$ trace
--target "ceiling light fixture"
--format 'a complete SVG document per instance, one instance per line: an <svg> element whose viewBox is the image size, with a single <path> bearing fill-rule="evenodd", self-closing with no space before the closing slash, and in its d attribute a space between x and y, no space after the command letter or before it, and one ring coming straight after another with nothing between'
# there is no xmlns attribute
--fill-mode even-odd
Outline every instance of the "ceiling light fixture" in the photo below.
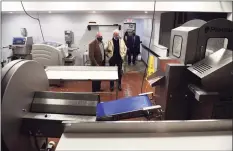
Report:
<svg viewBox="0 0 233 151"><path fill-rule="evenodd" d="M145 15L146 14L149 12L145 11Z"/></svg>
<svg viewBox="0 0 233 151"><path fill-rule="evenodd" d="M12 14L14 12L8 12Z"/></svg>
<svg viewBox="0 0 233 151"><path fill-rule="evenodd" d="M50 10L49 13L52 13Z"/></svg>

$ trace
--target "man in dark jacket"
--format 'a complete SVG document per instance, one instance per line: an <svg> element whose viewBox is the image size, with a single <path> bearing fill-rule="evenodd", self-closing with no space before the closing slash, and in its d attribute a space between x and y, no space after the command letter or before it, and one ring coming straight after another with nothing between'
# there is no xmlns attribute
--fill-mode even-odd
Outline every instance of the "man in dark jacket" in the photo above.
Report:
<svg viewBox="0 0 233 151"><path fill-rule="evenodd" d="M134 33L136 32L134 30L131 37L130 35L127 40L127 44L128 48L129 48L127 53L128 57L128 65L132 64L130 63L133 62L134 66L136 62L136 59L138 55L140 52L140 37ZM133 61L131 58L131 56L133 56Z"/></svg>
<svg viewBox="0 0 233 151"><path fill-rule="evenodd" d="M104 45L102 41L103 37L102 39L102 35L99 31L96 36L96 39L89 44L89 56L91 63L92 66L104 66L105 64L105 56ZM101 91L101 81L92 81L92 92L96 92Z"/></svg>

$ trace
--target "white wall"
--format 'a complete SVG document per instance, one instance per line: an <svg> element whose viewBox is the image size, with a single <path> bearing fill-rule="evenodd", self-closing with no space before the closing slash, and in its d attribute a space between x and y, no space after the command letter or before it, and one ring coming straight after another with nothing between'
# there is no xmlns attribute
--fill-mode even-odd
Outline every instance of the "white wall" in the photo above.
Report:
<svg viewBox="0 0 233 151"><path fill-rule="evenodd" d="M155 13L154 22L154 27L152 35L152 38L151 45L158 44L159 39L160 25L160 20L162 12L157 12ZM143 31L144 35L142 40L143 44L147 46L148 47L149 47L149 43L151 35L152 23L152 19L150 18L146 19L144 21L144 29Z"/></svg>
<svg viewBox="0 0 233 151"><path fill-rule="evenodd" d="M158 45L159 41L160 27L161 14L164 12L157 12L155 13L154 24L154 28L152 34L152 39L150 48L149 46L151 34L152 20L153 19L145 19L144 22L144 35L142 39L142 44L143 44L162 57L165 56L166 56L166 52L167 52L165 47L161 46ZM143 48L142 49L141 54L143 62L147 62L148 58L148 51ZM157 60L155 58L155 64L157 64ZM151 55L150 53L149 55Z"/></svg>
<svg viewBox="0 0 233 151"><path fill-rule="evenodd" d="M95 21L99 24L119 24L123 25L123 22L128 18L133 18L137 19L137 22L141 22L141 18L147 18L151 17L150 15L139 13L141 14L133 13L117 13L102 13L98 14L86 13L75 13L45 14L39 14L44 35L46 41L54 41L58 42L65 43L64 36L64 30L72 30L74 33L74 42L80 49L81 53L87 50L87 46L89 42L93 40L97 31L99 30L103 32L104 40L105 41L109 40L112 36L112 31L117 27L104 27L94 28L90 31L87 30L87 26L89 21ZM26 27L28 31L28 36L33 36L34 43L38 43L42 42L42 39L38 23L37 21L30 18L23 13L11 14L7 13L2 15L2 43L4 47L12 43L12 38L17 36L21 36L20 32L20 28ZM11 51L7 49L3 49L3 59L5 59L11 55ZM80 64L82 61L82 56L79 56L79 62L76 64ZM32 15L37 17L36 13ZM137 30L141 33L143 31ZM140 28L140 23L138 28Z"/></svg>
<svg viewBox="0 0 233 151"><path fill-rule="evenodd" d="M141 0L141 2L131 2L133 1L127 2L24 2L25 6L25 8L29 11L85 11L100 10L105 11L153 11L153 1L151 2ZM216 1L208 2L194 1L196 2L174 1L176 2L166 1L167 2L158 1L156 5L156 11L175 11L198 12L232 12L232 6L231 2L222 2ZM3 6L2 10L5 11L22 11L22 8L19 2L3 2Z"/></svg>
<svg viewBox="0 0 233 151"><path fill-rule="evenodd" d="M144 34L144 19L137 19L135 20L136 24L136 33L139 37L140 35L141 40Z"/></svg>
<svg viewBox="0 0 233 151"><path fill-rule="evenodd" d="M227 18L228 20L233 21L233 13L228 13ZM226 48L228 44L228 40L225 39L224 44L224 48ZM233 1L232 4L233 6Z"/></svg>

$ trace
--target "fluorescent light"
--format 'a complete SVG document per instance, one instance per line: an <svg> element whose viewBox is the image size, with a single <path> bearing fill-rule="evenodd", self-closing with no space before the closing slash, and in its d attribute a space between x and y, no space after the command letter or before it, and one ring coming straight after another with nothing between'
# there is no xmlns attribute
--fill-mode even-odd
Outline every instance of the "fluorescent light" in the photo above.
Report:
<svg viewBox="0 0 233 151"><path fill-rule="evenodd" d="M12 14L14 12L8 12Z"/></svg>
<svg viewBox="0 0 233 151"><path fill-rule="evenodd" d="M149 12L145 11L146 14Z"/></svg>
<svg viewBox="0 0 233 151"><path fill-rule="evenodd" d="M96 11L91 12L94 13L96 13Z"/></svg>
<svg viewBox="0 0 233 151"><path fill-rule="evenodd" d="M50 10L48 13L52 13Z"/></svg>

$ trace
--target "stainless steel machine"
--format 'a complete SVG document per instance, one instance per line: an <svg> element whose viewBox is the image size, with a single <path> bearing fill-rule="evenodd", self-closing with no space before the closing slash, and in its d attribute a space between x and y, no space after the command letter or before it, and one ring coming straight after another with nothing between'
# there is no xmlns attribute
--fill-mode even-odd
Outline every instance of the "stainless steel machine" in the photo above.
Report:
<svg viewBox="0 0 233 151"><path fill-rule="evenodd" d="M50 67L49 75L38 62L30 60L15 60L5 66L2 71L2 79L1 81L2 85L1 120L2 143L5 148L2 148L3 151L32 151L39 150L44 143L47 144L46 141L48 137L56 138L60 138L65 129L66 125L64 122L82 123L83 122L96 122L96 120L121 119L132 117L140 117L145 115L149 118L153 116L152 114L156 114L159 109L159 106L151 106L150 100L144 96L139 96L136 98L143 98L139 102L144 102L137 108L137 99L131 98L128 102L125 98L123 102L133 109L124 109L125 112L119 111L122 101L118 100L106 105L102 101L100 104L100 98L98 94L92 93L67 93L49 92L49 82L48 77L56 71L51 69L58 69L55 67ZM112 79L113 75L117 80L117 68L113 67L99 67L96 72L100 72L101 76L105 75L105 79ZM76 70L83 73L77 75L80 77L72 77L74 78L91 79L94 69L90 67L79 67L83 70ZM69 73L75 68L69 68L72 70L64 71ZM109 110L113 110L113 113L109 114ZM31 139L36 143L30 143ZM96 75L97 80L100 76ZM63 72L57 72L57 73L61 74Z"/></svg>
<svg viewBox="0 0 233 151"><path fill-rule="evenodd" d="M6 65L2 71L2 82L1 123L1 129L2 151L37 151L43 149L47 142L47 138L61 138L60 142L63 143L56 150L72 150L69 142L66 141L72 141L80 138L80 133L85 137L84 141L89 139L93 141L89 134L102 137L102 135L95 133L105 133L105 135L111 136L118 133L118 138L121 137L124 139L129 138L133 138L126 135L129 133L136 133L131 135L133 135L139 139L142 138L138 134L145 134L152 137L151 133L170 133L174 139L174 132L185 132L195 132L195 133L191 135L197 136L196 132L208 131L213 135L220 135L219 131L225 131L220 133L225 139L225 144L228 145L229 143L232 125L231 120L193 121L168 121L146 122L96 122L96 107L99 102L99 95L90 93L68 93L48 92L49 84L47 76L42 66L38 62L27 60L15 60ZM75 148L79 148L74 150L80 150L80 144L82 142L76 140L76 143L71 143ZM68 133L73 133L75 137L66 137ZM159 137L157 136L153 136L153 140ZM229 150L229 145L225 147ZM104 143L98 146L104 146ZM210 134L205 134L209 136Z"/></svg>
<svg viewBox="0 0 233 151"><path fill-rule="evenodd" d="M170 146L169 142L174 142L178 136L181 141L173 143L173 147L177 146L185 150L190 149L190 146L202 146L191 143L199 140L206 145L204 148L210 149L228 150L232 150L232 120L208 120L211 118L228 118L226 113L220 114L227 110L228 106L231 110L232 96L232 79L230 75L232 71L232 51L227 50L232 49L231 44L228 49L222 49L204 59L197 60L193 65L187 65L181 64L175 57L167 62L176 62L176 64L169 64L161 58L160 60L161 70L155 73L154 78L147 79L154 85L161 84L156 89L156 104L161 105L164 111L164 117L165 121L145 121L132 122L128 121L114 122L96 122L96 107L100 100L99 95L90 93L64 93L49 92L49 83L47 75L43 67L38 62L27 60L15 60L6 65L2 70L2 77L1 81L2 87L1 96L2 100L1 105L1 129L2 151L39 151L47 142L47 137L57 137L61 139L58 145L57 151L72 150L91 150L91 146L101 150L109 150L118 146L122 149L135 149L132 144L141 145L141 150L148 149L153 150L160 144L165 144L156 149L169 149L163 147ZM221 20L220 32L225 32L225 29L232 28L232 22ZM232 34L225 35L229 42L229 44L232 40ZM101 140L108 140L108 145L97 143ZM145 140L150 140L150 142L162 142L155 145L152 143L148 144L140 142L148 142ZM185 140L192 140L187 143L189 146L182 147ZM209 119L207 120L185 121L188 119ZM219 80L219 75L224 77L227 80ZM216 79L219 87L212 84ZM202 41L203 36L198 36L198 41ZM109 144L117 144L109 149ZM216 26L210 22L207 25ZM200 31L205 24L198 29ZM163 139L169 137L169 141ZM167 120L178 120L176 121L166 121ZM208 136L208 143L205 142ZM188 135L190 139L186 139ZM93 145L85 145L89 143ZM204 36L204 39L209 36ZM207 130L210 133L206 134Z"/></svg>
<svg viewBox="0 0 233 151"><path fill-rule="evenodd" d="M73 51L78 50L78 48L72 48L71 45L74 41L74 34L73 32L69 30L66 30L64 31L65 35L65 41L68 46L68 48L69 56L65 58L64 59L66 65L74 65L75 63L75 58L77 57L72 56Z"/></svg>
<svg viewBox="0 0 233 151"><path fill-rule="evenodd" d="M33 38L31 37L14 37L13 40L11 48L13 52L12 60L19 59L26 59L31 60L32 56L31 58L31 53L33 42Z"/></svg>
<svg viewBox="0 0 233 151"><path fill-rule="evenodd" d="M49 83L44 68L38 63L34 61L16 60L6 65L2 70L2 76L1 85L2 83L1 121L2 146L3 146L2 150L15 151L33 151L37 149L30 141L34 139L36 143L36 146L41 144L44 140L39 141L37 137L41 139L44 137L60 137L64 129L63 121L95 121L96 117L96 106L99 101L99 97L97 94L83 93L62 93L48 92L49 88Z"/></svg>
<svg viewBox="0 0 233 151"><path fill-rule="evenodd" d="M232 52L233 48L233 22L225 19L216 19L206 23L198 24L198 26L182 26L172 30L170 44L170 50L168 58L159 58L158 63L160 69L153 74L148 79L152 86L155 86L155 100L156 104L161 105L164 112L164 120L180 120L203 119L232 119L232 111L231 107L233 103L233 56ZM219 50L208 56L205 56L207 42L209 38L228 38L228 46Z"/></svg>

